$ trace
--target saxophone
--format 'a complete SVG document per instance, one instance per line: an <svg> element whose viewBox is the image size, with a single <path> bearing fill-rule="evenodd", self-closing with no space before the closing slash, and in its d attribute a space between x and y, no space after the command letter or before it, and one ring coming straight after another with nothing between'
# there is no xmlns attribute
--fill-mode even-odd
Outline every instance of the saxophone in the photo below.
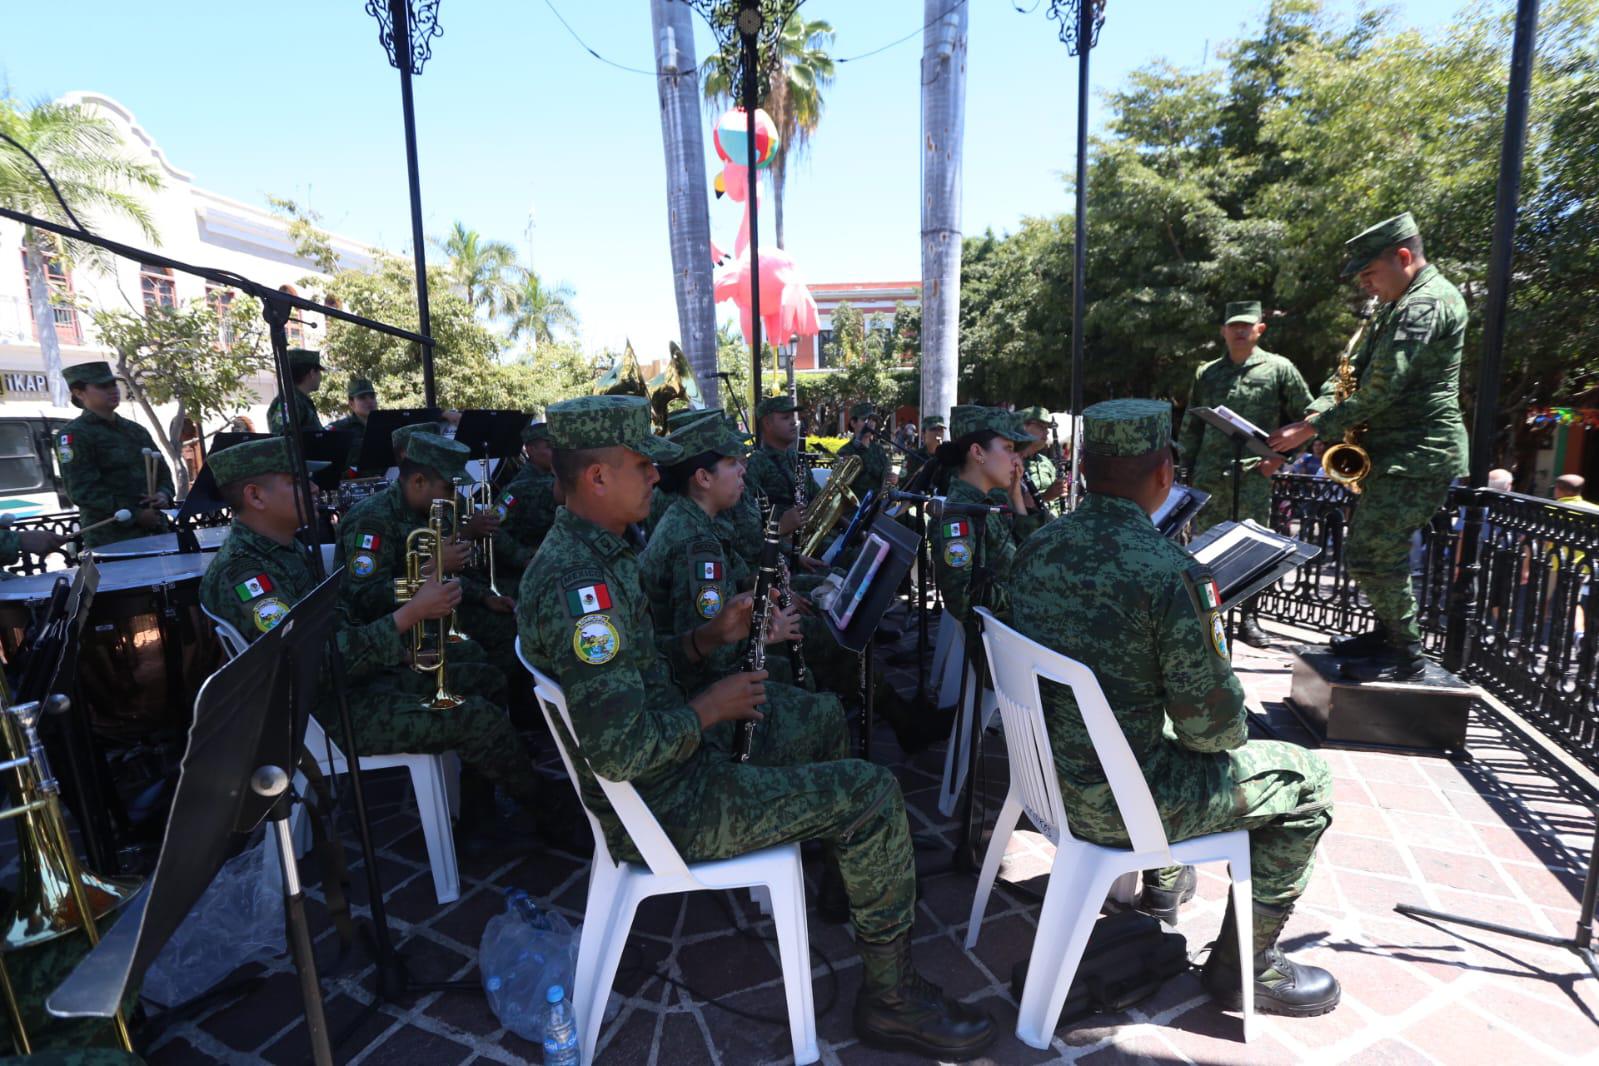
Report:
<svg viewBox="0 0 1599 1066"><path fill-rule="evenodd" d="M1361 491L1361 482L1371 473L1372 463L1369 453L1361 443L1366 427L1362 425L1347 430L1342 441L1327 448L1322 457L1322 466L1329 479L1343 486L1357 496ZM1380 301L1373 295L1358 312L1360 323L1342 350L1336 375L1334 402L1340 404L1357 391L1358 385L1352 367L1352 356L1371 320Z"/></svg>

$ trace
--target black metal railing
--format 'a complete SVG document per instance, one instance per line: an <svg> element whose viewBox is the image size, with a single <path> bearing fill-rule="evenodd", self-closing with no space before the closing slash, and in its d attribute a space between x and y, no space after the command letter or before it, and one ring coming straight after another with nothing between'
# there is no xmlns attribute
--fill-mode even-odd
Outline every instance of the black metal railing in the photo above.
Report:
<svg viewBox="0 0 1599 1066"><path fill-rule="evenodd" d="M1456 487L1423 533L1412 557L1412 576L1418 599L1419 619L1428 651L1441 654L1451 621L1451 597L1458 574L1464 508L1474 501L1485 509L1471 611L1454 610L1467 627L1462 673L1506 702L1578 758L1599 768L1599 627L1595 561L1599 556L1599 512L1537 497ZM1321 555L1260 597L1261 615L1329 635L1362 631L1374 625L1373 615L1346 570L1342 550L1345 532L1359 498L1326 479L1283 474L1274 479L1272 519L1275 528L1321 547Z"/></svg>
<svg viewBox="0 0 1599 1066"><path fill-rule="evenodd" d="M31 516L14 520L6 528L19 532L31 530L43 530L63 536L75 535L80 527L78 512L73 511ZM41 557L23 553L16 562L3 568L5 574L24 576L70 567L76 562L63 551L59 550ZM230 525L232 512L224 509L211 514L191 516L183 520L183 527L191 529Z"/></svg>

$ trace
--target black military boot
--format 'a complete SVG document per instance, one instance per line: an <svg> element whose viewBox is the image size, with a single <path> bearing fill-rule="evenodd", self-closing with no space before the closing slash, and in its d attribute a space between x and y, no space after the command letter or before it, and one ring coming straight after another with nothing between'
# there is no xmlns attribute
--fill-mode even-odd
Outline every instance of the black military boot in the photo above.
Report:
<svg viewBox="0 0 1599 1066"><path fill-rule="evenodd" d="M1237 640L1256 648L1264 648L1270 646L1270 641L1266 634L1259 625L1252 611L1246 609L1243 613L1235 635Z"/></svg>
<svg viewBox="0 0 1599 1066"><path fill-rule="evenodd" d="M1139 912L1156 917L1166 925L1176 927L1180 905L1192 899L1196 893L1197 875L1193 866L1183 866L1172 888L1162 888L1159 882L1161 870L1145 871L1143 875L1143 888L1135 907Z"/></svg>
<svg viewBox="0 0 1599 1066"><path fill-rule="evenodd" d="M1328 647L1333 654L1341 658L1363 658L1381 655L1389 646L1388 632L1385 625L1379 622L1374 629L1357 635L1333 638L1328 641Z"/></svg>
<svg viewBox="0 0 1599 1066"><path fill-rule="evenodd" d="M1365 682L1389 681L1394 682L1412 681L1420 677L1425 671L1426 660L1420 642L1412 642L1388 647L1379 657L1359 662L1346 662L1341 665L1341 672L1345 678Z"/></svg>
<svg viewBox="0 0 1599 1066"><path fill-rule="evenodd" d="M886 1050L901 1050L942 1061L966 1061L986 1051L998 1034L994 1022L985 1010L954 1001L913 969L909 933L887 944L856 943L863 962L863 983L855 1004L854 1021L857 1034L866 1045Z"/></svg>
<svg viewBox="0 0 1599 1066"><path fill-rule="evenodd" d="M825 922L835 925L847 924L851 920L851 915L847 891L837 866L836 857L830 853L824 853L818 897L818 914Z"/></svg>
<svg viewBox="0 0 1599 1066"><path fill-rule="evenodd" d="M1253 904L1254 978L1254 1004L1257 1012L1310 1018L1331 1012L1340 1002L1341 990L1337 979L1325 969L1289 960L1276 944L1293 906L1278 907ZM1241 1010L1242 990L1235 915L1230 897L1222 928L1201 973L1202 985L1222 1009Z"/></svg>

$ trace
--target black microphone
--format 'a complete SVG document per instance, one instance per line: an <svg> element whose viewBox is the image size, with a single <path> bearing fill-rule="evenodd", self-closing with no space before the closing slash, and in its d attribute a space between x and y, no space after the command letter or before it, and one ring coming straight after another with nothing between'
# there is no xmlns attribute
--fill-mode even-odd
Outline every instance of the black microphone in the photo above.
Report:
<svg viewBox="0 0 1599 1066"><path fill-rule="evenodd" d="M890 494L890 499L895 501L921 504L927 513L934 518L941 518L947 515L963 515L977 517L993 514L1011 514L1013 509L1008 506L998 505L964 503L957 501L950 501L944 496L930 495L895 491Z"/></svg>

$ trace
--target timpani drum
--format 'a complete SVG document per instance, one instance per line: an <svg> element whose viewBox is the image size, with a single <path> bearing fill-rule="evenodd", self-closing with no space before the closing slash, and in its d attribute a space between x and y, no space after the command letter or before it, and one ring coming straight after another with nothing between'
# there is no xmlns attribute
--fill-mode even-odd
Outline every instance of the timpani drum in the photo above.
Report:
<svg viewBox="0 0 1599 1066"><path fill-rule="evenodd" d="M221 662L220 647L199 605L199 582L213 554L203 553L98 560L99 581L83 632L78 665L79 689L93 734L114 746L136 744L187 731L199 687ZM23 643L36 611L44 609L57 578L74 579L74 569L0 581L0 651L10 663Z"/></svg>
<svg viewBox="0 0 1599 1066"><path fill-rule="evenodd" d="M179 554L178 535L174 533L162 533L125 539L93 548L97 560L115 560ZM194 530L201 552L218 550L229 534L230 526L200 528Z"/></svg>

